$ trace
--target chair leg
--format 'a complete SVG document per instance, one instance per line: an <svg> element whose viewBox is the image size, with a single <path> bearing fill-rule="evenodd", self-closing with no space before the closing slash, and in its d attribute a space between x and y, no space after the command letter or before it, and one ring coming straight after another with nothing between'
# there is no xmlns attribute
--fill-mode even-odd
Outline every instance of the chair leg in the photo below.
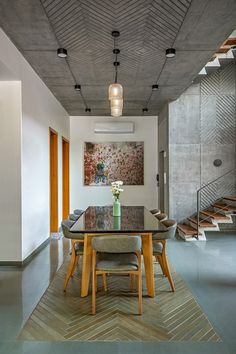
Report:
<svg viewBox="0 0 236 354"><path fill-rule="evenodd" d="M103 283L105 293L107 290L107 274L105 273L101 275L103 276Z"/></svg>
<svg viewBox="0 0 236 354"><path fill-rule="evenodd" d="M156 255L156 259L158 262L161 268L163 275L166 276L165 270L164 267L162 260L162 256L160 255Z"/></svg>
<svg viewBox="0 0 236 354"><path fill-rule="evenodd" d="M95 315L96 313L96 298L97 282L96 267L96 252L93 251L92 266L92 314Z"/></svg>
<svg viewBox="0 0 236 354"><path fill-rule="evenodd" d="M79 260L79 255L76 255L74 265L71 276L72 277L74 273Z"/></svg>
<svg viewBox="0 0 236 354"><path fill-rule="evenodd" d="M168 261L166 257L166 253L164 251L162 254L162 260L165 271L165 275L166 275L169 281L171 288L173 292L175 291L175 287L174 284L170 271Z"/></svg>
<svg viewBox="0 0 236 354"><path fill-rule="evenodd" d="M71 258L68 270L65 281L64 282L64 291L65 293L70 277L72 276L74 268L75 268L76 260L75 252L72 252Z"/></svg>
<svg viewBox="0 0 236 354"><path fill-rule="evenodd" d="M138 312L140 316L142 313L142 273L140 268L137 278L138 278Z"/></svg>
<svg viewBox="0 0 236 354"><path fill-rule="evenodd" d="M135 290L134 289L135 281L135 275L134 274L130 274L131 287L131 291Z"/></svg>

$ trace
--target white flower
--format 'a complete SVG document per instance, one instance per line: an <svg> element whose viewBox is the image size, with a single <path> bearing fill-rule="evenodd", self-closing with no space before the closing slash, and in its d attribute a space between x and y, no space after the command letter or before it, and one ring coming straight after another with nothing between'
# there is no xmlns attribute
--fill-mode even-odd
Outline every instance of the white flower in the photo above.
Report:
<svg viewBox="0 0 236 354"><path fill-rule="evenodd" d="M112 194L116 197L119 197L120 193L124 191L122 190L124 189L120 188L123 184L123 181L114 181L116 182L111 182L111 190Z"/></svg>

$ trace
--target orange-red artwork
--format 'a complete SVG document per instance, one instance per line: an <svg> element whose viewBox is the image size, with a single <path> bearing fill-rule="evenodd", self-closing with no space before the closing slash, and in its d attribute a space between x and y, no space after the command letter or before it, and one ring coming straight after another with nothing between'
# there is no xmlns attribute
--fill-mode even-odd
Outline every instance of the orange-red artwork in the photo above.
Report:
<svg viewBox="0 0 236 354"><path fill-rule="evenodd" d="M84 185L96 186L109 185L114 181L120 180L123 181L124 185L144 185L144 142L107 142L103 143L85 142L84 147Z"/></svg>

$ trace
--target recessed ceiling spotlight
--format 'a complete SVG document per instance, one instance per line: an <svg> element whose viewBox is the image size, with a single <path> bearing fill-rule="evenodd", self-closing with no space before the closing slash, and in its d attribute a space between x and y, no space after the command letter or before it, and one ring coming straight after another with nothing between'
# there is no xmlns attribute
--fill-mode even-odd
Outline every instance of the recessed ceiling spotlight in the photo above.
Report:
<svg viewBox="0 0 236 354"><path fill-rule="evenodd" d="M59 48L58 47L57 52L58 57L63 58L67 57L67 50L63 48Z"/></svg>
<svg viewBox="0 0 236 354"><path fill-rule="evenodd" d="M86 108L85 111L86 112L91 112L91 109L90 108Z"/></svg>
<svg viewBox="0 0 236 354"><path fill-rule="evenodd" d="M166 50L166 56L167 58L171 58L175 57L176 53L176 50L173 48L169 48L167 49Z"/></svg>
<svg viewBox="0 0 236 354"><path fill-rule="evenodd" d="M141 110L144 112L148 112L148 108L146 107Z"/></svg>
<svg viewBox="0 0 236 354"><path fill-rule="evenodd" d="M81 85L77 84L76 83L74 87L76 91L80 91L81 89Z"/></svg>
<svg viewBox="0 0 236 354"><path fill-rule="evenodd" d="M158 84L153 84L152 87L153 92L154 91L158 90L158 86L159 88Z"/></svg>

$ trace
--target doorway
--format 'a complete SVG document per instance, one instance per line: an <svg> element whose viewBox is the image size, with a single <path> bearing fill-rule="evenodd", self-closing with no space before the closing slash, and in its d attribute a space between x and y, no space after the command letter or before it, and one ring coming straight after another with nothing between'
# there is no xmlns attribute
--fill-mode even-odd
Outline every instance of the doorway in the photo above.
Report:
<svg viewBox="0 0 236 354"><path fill-rule="evenodd" d="M62 137L62 207L63 211L62 212L63 220L68 218L69 214L69 141L66 139Z"/></svg>
<svg viewBox="0 0 236 354"><path fill-rule="evenodd" d="M50 128L49 128L50 150L50 232L58 232L58 136L57 132Z"/></svg>

